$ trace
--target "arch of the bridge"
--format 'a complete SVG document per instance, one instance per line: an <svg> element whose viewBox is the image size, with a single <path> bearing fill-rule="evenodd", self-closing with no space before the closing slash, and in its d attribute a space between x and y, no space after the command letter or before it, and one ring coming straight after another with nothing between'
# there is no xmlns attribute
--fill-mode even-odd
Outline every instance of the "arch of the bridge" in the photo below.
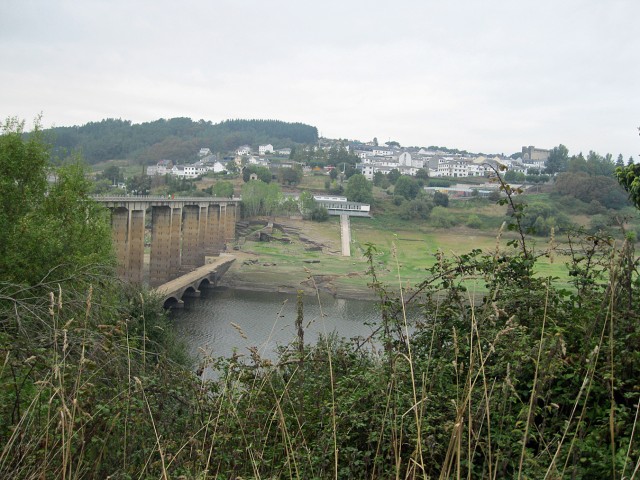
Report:
<svg viewBox="0 0 640 480"><path fill-rule="evenodd" d="M186 296L199 294L199 293L203 288L207 288L211 286L216 286L219 278L217 272L213 272L208 275L182 287L181 289L166 297L163 302L164 308L171 308L181 303Z"/></svg>
<svg viewBox="0 0 640 480"><path fill-rule="evenodd" d="M145 239L150 237L149 274L148 282L151 287L156 287L195 269L205 264L206 256L217 256L225 247L225 243L235 238L235 223L238 215L239 199L204 198L200 197L173 199L149 196L141 197L94 197L94 199L111 209L112 234L118 261L118 272L121 279L134 283L143 283L145 258ZM147 210L151 215L150 229L146 227Z"/></svg>

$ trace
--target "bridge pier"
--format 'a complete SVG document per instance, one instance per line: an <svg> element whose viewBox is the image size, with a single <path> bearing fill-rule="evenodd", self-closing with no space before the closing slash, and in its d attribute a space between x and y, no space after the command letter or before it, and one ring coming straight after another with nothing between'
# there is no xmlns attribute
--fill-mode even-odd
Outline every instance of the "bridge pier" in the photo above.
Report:
<svg viewBox="0 0 640 480"><path fill-rule="evenodd" d="M207 256L218 256L226 242L234 239L238 199L210 199L198 197L194 198L172 199L161 197L94 197L94 200L104 204L111 209L112 236L118 263L117 271L120 279L139 284L144 281L145 211L149 208L151 216L151 247L149 267L149 284L154 287L164 284L181 275L203 266Z"/></svg>
<svg viewBox="0 0 640 480"><path fill-rule="evenodd" d="M172 244L172 216L171 207L159 206L151 206L152 214L151 241L149 280L150 286L155 287L164 283L171 279L172 274L171 270Z"/></svg>

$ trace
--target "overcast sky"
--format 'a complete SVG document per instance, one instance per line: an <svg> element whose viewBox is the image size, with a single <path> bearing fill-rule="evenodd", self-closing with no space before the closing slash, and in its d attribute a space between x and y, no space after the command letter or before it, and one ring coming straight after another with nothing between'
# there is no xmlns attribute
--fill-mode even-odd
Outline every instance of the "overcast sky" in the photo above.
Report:
<svg viewBox="0 0 640 480"><path fill-rule="evenodd" d="M488 153L514 153L527 144L549 149L563 142L572 153L592 151L638 157L640 147L640 0L320 0L316 1L294 0L104 0L1 0L0 5L0 115L31 120L42 111L44 127L78 125L107 118L123 118L137 123L178 116L217 122L232 118L257 118L304 122L316 126L325 137L400 142L404 147L437 145Z"/></svg>

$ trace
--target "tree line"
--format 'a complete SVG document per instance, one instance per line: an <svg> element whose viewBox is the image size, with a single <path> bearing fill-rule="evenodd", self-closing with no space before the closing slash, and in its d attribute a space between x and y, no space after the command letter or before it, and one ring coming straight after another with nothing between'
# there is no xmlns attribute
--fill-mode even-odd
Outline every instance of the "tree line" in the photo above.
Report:
<svg viewBox="0 0 640 480"><path fill-rule="evenodd" d="M111 159L130 159L143 163L150 163L167 158L177 161L195 161L197 151L204 146L215 152L225 153L234 150L241 145L246 144L256 147L260 144L270 143L277 147L288 147L298 144L316 144L318 137L318 132L316 127L297 122L293 123L274 120L229 120L215 124L204 120L195 121L182 117L135 124L128 120L110 118L80 126L56 127L43 130L53 147L52 152L53 158L62 159L66 158L70 152L80 151L87 163L92 164Z"/></svg>

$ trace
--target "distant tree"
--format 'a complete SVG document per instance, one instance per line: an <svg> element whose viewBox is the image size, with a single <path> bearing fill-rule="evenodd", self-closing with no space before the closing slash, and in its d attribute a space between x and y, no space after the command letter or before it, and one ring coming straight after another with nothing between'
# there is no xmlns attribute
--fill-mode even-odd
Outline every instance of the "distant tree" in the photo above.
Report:
<svg viewBox="0 0 640 480"><path fill-rule="evenodd" d="M424 168L420 168L416 173L415 178L420 182L422 182L422 186L426 185L429 180L429 174L428 169Z"/></svg>
<svg viewBox="0 0 640 480"><path fill-rule="evenodd" d="M129 178L126 183L128 193L139 195L148 195L151 188L151 177L147 175L136 175Z"/></svg>
<svg viewBox="0 0 640 480"><path fill-rule="evenodd" d="M300 193L299 200L300 211L304 217L310 218L311 214L317 208L317 203L313 196L311 192L305 190Z"/></svg>
<svg viewBox="0 0 640 480"><path fill-rule="evenodd" d="M616 161L616 167L624 167L624 159L622 154L619 154Z"/></svg>
<svg viewBox="0 0 640 480"><path fill-rule="evenodd" d="M349 180L345 192L348 199L356 202L371 203L373 202L372 185L363 174L355 174L349 178Z"/></svg>
<svg viewBox="0 0 640 480"><path fill-rule="evenodd" d="M346 179L348 179L352 176L358 173L359 171L354 165L348 164L347 163L344 174Z"/></svg>
<svg viewBox="0 0 640 480"><path fill-rule="evenodd" d="M387 141L389 142L385 142L385 146L386 145L389 147L395 147L399 148L401 146L399 142L395 141Z"/></svg>
<svg viewBox="0 0 640 480"><path fill-rule="evenodd" d="M449 206L449 197L446 193L436 192L435 191L433 198L433 202L435 206L440 206L445 207L445 208Z"/></svg>
<svg viewBox="0 0 640 480"><path fill-rule="evenodd" d="M334 168L330 170L329 175L331 180L336 180L338 176L338 172L336 168Z"/></svg>
<svg viewBox="0 0 640 480"><path fill-rule="evenodd" d="M390 183L386 175L379 171L374 172L374 177L373 181L374 185L383 189L387 189L389 187Z"/></svg>
<svg viewBox="0 0 640 480"><path fill-rule="evenodd" d="M508 182L523 182L525 181L525 177L524 173L520 172L516 172L512 170L508 170L504 175L504 180Z"/></svg>
<svg viewBox="0 0 640 480"><path fill-rule="evenodd" d="M303 172L301 167L297 166L292 168L280 168L278 174L279 179L282 184L292 185L296 185L301 182L303 176Z"/></svg>
<svg viewBox="0 0 640 480"><path fill-rule="evenodd" d="M211 188L211 194L215 197L233 197L234 189L233 183L226 181L217 181Z"/></svg>
<svg viewBox="0 0 640 480"><path fill-rule="evenodd" d="M546 173L552 175L561 172L565 171L567 167L568 155L568 150L566 146L560 144L560 145L552 149L546 163Z"/></svg>
<svg viewBox="0 0 640 480"><path fill-rule="evenodd" d="M103 170L100 174L96 175L96 180L109 180L112 185L116 185L120 183L124 182L124 175L121 170L117 165L110 165Z"/></svg>
<svg viewBox="0 0 640 480"><path fill-rule="evenodd" d="M628 166L634 164L634 160L632 156L630 156L627 163Z"/></svg>
<svg viewBox="0 0 640 480"><path fill-rule="evenodd" d="M400 171L399 170L394 168L395 169L390 170L387 175L387 178L391 184L395 185L396 182L401 175Z"/></svg>
<svg viewBox="0 0 640 480"><path fill-rule="evenodd" d="M242 186L242 197L243 217L251 217L261 215L272 215L277 211L283 201L282 193L278 184L274 183L268 184L259 180L251 180Z"/></svg>
<svg viewBox="0 0 640 480"><path fill-rule="evenodd" d="M415 178L407 175L401 175L397 180L395 184L394 192L394 196L401 197L410 200L414 199L418 194L421 190L421 188Z"/></svg>
<svg viewBox="0 0 640 480"><path fill-rule="evenodd" d="M311 219L315 221L322 222L327 221L329 217L329 214L326 208L321 206L317 206L312 210L311 215Z"/></svg>
<svg viewBox="0 0 640 480"><path fill-rule="evenodd" d="M228 173L234 175L238 174L240 170L235 160L229 160L226 165L225 167Z"/></svg>
<svg viewBox="0 0 640 480"><path fill-rule="evenodd" d="M428 219L434 206L430 199L426 197L421 197L416 199L409 201L403 203L400 209L399 216L405 220L424 220Z"/></svg>
<svg viewBox="0 0 640 480"><path fill-rule="evenodd" d="M265 183L270 183L272 178L271 171L267 168L262 166L254 165L249 165L244 167L242 173L244 183L249 182L252 174L256 174L258 179Z"/></svg>
<svg viewBox="0 0 640 480"><path fill-rule="evenodd" d="M373 146L377 147L378 145L378 141L377 137L374 137L373 140Z"/></svg>

